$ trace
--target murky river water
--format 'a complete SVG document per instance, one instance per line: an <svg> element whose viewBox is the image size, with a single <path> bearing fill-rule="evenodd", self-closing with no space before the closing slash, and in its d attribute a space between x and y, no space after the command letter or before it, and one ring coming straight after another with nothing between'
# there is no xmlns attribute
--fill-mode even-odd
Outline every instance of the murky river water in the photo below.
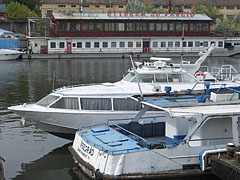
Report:
<svg viewBox="0 0 240 180"><path fill-rule="evenodd" d="M4 164L5 176L6 179L22 180L56 180L67 180L88 179L81 174L76 173L72 167L73 163L72 157L67 148L72 142L55 137L46 133L34 126L29 124L24 125L20 124L20 117L8 110L7 107L28 102L35 102L49 93L54 88L68 85L88 83L113 82L120 80L130 67L132 63L127 59L93 59L81 60L52 59L48 60L33 60L11 61L4 61L0 62L0 154L5 160ZM207 59L204 65L211 67L215 66L219 67L223 64L231 64L239 71L240 58L213 58ZM56 74L55 79L53 74Z"/></svg>

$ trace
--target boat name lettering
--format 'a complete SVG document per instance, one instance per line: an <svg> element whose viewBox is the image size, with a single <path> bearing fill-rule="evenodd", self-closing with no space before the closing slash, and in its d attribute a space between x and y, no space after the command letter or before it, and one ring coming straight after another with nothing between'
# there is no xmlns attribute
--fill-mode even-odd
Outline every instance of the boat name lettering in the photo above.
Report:
<svg viewBox="0 0 240 180"><path fill-rule="evenodd" d="M112 17L120 16L121 17L145 17L146 15L146 13L144 12L130 12L114 11L108 11L107 14L107 16ZM195 13L193 12L181 12L171 13L165 12L161 17L194 17L195 15ZM164 13L156 12L152 12L150 13L151 17L160 17L161 14L162 14Z"/></svg>
<svg viewBox="0 0 240 180"><path fill-rule="evenodd" d="M94 149L88 145L86 144L82 141L81 140L80 148L86 153L92 156L93 156L94 153Z"/></svg>

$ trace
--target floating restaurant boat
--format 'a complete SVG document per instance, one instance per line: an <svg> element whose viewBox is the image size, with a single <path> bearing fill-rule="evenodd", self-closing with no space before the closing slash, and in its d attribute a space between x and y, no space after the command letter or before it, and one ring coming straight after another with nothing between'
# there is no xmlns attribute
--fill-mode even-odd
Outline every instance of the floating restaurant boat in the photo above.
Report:
<svg viewBox="0 0 240 180"><path fill-rule="evenodd" d="M186 13L182 12L170 13L151 13L139 12L133 13L110 11L105 14L100 13L96 14L92 13L73 13L69 14L59 13L53 13L47 25L50 29L46 33L46 25L45 32L39 29L33 28L37 21L42 23L43 19L35 18L29 19L28 33L29 32L28 38L34 53L63 54L80 54L83 58L105 56L107 53L109 57L122 57L131 52L137 53L142 56L150 56L152 53L167 57L178 56L181 51L185 52L185 56L198 56L198 53L215 44L216 48L212 53L213 56L234 56L240 54L240 48L239 43L240 41L238 32L216 32L210 30L212 19L203 14ZM179 39L184 33L184 39ZM39 37L41 32L43 37ZM48 38L45 37L48 33Z"/></svg>
<svg viewBox="0 0 240 180"><path fill-rule="evenodd" d="M141 94L149 94L165 92L165 86L171 87L166 90L170 92L191 89L204 89L205 85L199 82L205 81L209 82L210 89L215 90L224 87L234 87L239 88L239 76L237 71L231 66L225 66L218 69L218 71L212 74L208 72L195 72L199 70L201 63L204 61L214 48L212 45L194 64L186 63L178 64L174 64L166 62L167 59L158 59L144 64L135 69L131 69L127 75L120 81L115 83L104 83L97 85L92 85L64 87L55 90L38 102L33 104L26 104L14 106L8 108L23 118L23 121L30 122L47 132L57 136L72 139L78 127L81 127L105 122L106 119L134 117L141 108L141 105L129 98L129 96ZM152 112L150 113L154 114L157 112Z"/></svg>
<svg viewBox="0 0 240 180"><path fill-rule="evenodd" d="M0 49L0 61L9 60L15 60L19 58L21 54L22 54L24 53L16 50L4 49Z"/></svg>
<svg viewBox="0 0 240 180"><path fill-rule="evenodd" d="M128 124L124 123L124 119L108 121L106 124L91 126L77 130L73 145L68 148L73 155L75 161L84 172L92 178L103 179L139 179L152 178L165 179L170 178L197 177L201 175L209 175L208 171L211 167L208 156L217 154L221 152L226 152L226 143L232 143L239 145L239 128L240 110L239 91L233 91L224 92L212 92L208 95L195 96L198 92L191 94L159 95L144 97L142 101L144 107ZM154 108L165 112L165 122L163 126L161 122L155 121L155 117L142 117L145 112ZM134 99L142 99L140 95ZM158 115L162 116L162 113Z"/></svg>

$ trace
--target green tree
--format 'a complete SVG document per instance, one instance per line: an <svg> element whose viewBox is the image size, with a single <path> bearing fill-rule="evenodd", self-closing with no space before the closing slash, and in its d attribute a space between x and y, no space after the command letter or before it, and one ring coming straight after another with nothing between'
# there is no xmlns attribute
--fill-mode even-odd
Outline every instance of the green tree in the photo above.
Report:
<svg viewBox="0 0 240 180"><path fill-rule="evenodd" d="M216 22L212 27L212 30L222 31L226 32L225 31L231 30L235 30L235 27L231 25L231 21L227 19L223 19L223 20L218 18L217 17Z"/></svg>
<svg viewBox="0 0 240 180"><path fill-rule="evenodd" d="M36 13L40 15L40 4L41 6L40 0L1 0L2 3L8 4L12 2L16 2L22 4L26 6L31 10L36 12Z"/></svg>
<svg viewBox="0 0 240 180"><path fill-rule="evenodd" d="M143 6L145 6L145 10L147 13L151 13L151 12L155 11L153 4L149 3L148 3Z"/></svg>
<svg viewBox="0 0 240 180"><path fill-rule="evenodd" d="M236 30L240 30L240 14L238 14L234 19L231 24L233 25L231 26L234 26Z"/></svg>
<svg viewBox="0 0 240 180"><path fill-rule="evenodd" d="M145 11L145 5L137 0L133 1L134 0L129 0L127 4L126 5L126 11L129 12L141 12Z"/></svg>
<svg viewBox="0 0 240 180"><path fill-rule="evenodd" d="M36 17L37 15L36 13L32 11L26 6L16 2L12 2L8 4L5 11L4 18L9 19L14 19L18 20L22 19L20 20L27 19L29 17Z"/></svg>
<svg viewBox="0 0 240 180"><path fill-rule="evenodd" d="M197 14L204 14L213 19L213 23L217 22L216 21L216 19L221 19L223 18L222 15L218 9L211 6L201 5L196 5L198 6L193 6L192 9L192 11L196 13Z"/></svg>

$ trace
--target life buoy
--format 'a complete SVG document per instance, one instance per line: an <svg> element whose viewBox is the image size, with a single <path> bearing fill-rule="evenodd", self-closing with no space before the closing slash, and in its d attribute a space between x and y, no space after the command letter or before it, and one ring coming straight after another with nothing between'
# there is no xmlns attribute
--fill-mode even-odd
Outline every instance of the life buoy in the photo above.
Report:
<svg viewBox="0 0 240 180"><path fill-rule="evenodd" d="M204 73L200 71L196 71L194 75L194 77L198 79L199 78L203 78L200 80L205 80L206 76L206 74L204 74Z"/></svg>

